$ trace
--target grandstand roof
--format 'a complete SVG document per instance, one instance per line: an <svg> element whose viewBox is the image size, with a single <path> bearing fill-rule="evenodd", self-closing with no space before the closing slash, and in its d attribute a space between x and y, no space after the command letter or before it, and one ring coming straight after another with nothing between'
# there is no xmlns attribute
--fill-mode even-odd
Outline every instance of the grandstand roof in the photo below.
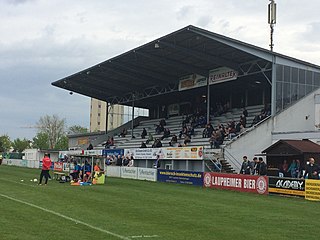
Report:
<svg viewBox="0 0 320 240"><path fill-rule="evenodd" d="M272 62L272 54L277 56L277 63L291 63L297 65L302 65L314 68L320 71L320 67L315 65L272 52L268 50L261 48L202 29L190 25L186 27L136 48L122 54L52 83L52 85L74 92L112 103L131 104L133 97L136 99L136 106L143 106L143 99L153 96L157 96L178 91L178 86L179 78L191 74L197 74L208 77L209 71L220 67L228 67L241 72L241 64L256 61Z"/></svg>

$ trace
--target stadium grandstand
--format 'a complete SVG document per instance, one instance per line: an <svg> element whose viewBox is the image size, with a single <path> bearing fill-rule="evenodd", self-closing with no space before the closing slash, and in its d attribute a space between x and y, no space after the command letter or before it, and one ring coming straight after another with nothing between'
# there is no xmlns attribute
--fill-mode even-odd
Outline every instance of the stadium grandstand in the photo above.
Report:
<svg viewBox="0 0 320 240"><path fill-rule="evenodd" d="M320 139L317 134L320 125L319 106L320 66L274 52L193 26L186 27L122 54L52 83L52 85L60 88L104 101L111 105L118 104L149 109L149 118L138 117L114 130L105 133L69 136L69 148L84 148L89 141L96 149L103 148L107 143L108 137L113 136L112 148L132 149L142 147L142 141L148 147L155 146L155 139L160 139L162 147L186 145L187 146L201 146L211 151L210 162L213 157L222 159L224 168L233 171L239 171L242 156L246 155L250 158L260 153L280 137L284 138L299 139L308 138L316 142ZM148 135L140 137L145 128ZM171 138L177 136L177 140ZM148 140L150 134L152 138Z"/></svg>

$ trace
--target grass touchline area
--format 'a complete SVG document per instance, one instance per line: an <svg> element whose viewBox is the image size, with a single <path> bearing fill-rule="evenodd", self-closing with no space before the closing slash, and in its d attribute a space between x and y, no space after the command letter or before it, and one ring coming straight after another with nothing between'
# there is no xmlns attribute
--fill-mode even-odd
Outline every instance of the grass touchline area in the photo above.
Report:
<svg viewBox="0 0 320 240"><path fill-rule="evenodd" d="M54 180L48 182L48 186L38 186L36 182L29 181L39 177L40 170L15 167L0 165L0 210L2 218L0 218L0 239L8 240L15 239L31 240L79 238L102 239L135 239L146 238L171 240L200 239L198 240L231 239L318 239L318 224L315 215L320 209L320 203L307 201L301 198L285 198L278 196L262 196L257 194L237 192L182 185L114 178L106 178L106 185L82 186L71 186L67 183L60 183Z"/></svg>

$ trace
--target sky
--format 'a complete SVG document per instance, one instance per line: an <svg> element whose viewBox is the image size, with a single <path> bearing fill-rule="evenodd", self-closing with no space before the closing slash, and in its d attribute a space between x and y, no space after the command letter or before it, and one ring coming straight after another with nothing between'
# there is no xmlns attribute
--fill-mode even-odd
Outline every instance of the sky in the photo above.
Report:
<svg viewBox="0 0 320 240"><path fill-rule="evenodd" d="M11 139L22 138L32 139L36 134L37 129L33 128L42 116L57 114L62 118L66 119L67 126L78 125L89 128L90 108L90 98L77 94L70 95L68 91L52 86L51 83L65 77L189 25L193 25L220 34L264 48L268 49L270 41L270 28L267 22L267 10L268 0L122 0L14 0L0 0L0 135L7 134ZM277 6L277 21L274 34L274 51L312 63L320 65L320 21L319 14L320 0L309 0L305 3L297 0L276 0Z"/></svg>

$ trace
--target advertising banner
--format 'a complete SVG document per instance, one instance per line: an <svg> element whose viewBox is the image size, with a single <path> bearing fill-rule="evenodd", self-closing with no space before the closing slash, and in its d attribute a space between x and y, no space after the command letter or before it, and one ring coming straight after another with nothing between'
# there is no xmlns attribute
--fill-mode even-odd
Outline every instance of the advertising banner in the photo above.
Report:
<svg viewBox="0 0 320 240"><path fill-rule="evenodd" d="M64 158L64 155L69 155L67 156L74 155L82 155L82 150L71 150L69 151L59 151L59 158L62 159Z"/></svg>
<svg viewBox="0 0 320 240"><path fill-rule="evenodd" d="M315 201L320 201L320 180L305 179L305 199Z"/></svg>
<svg viewBox="0 0 320 240"><path fill-rule="evenodd" d="M230 174L220 173L208 172L204 174L204 187L215 188L233 190L243 192L249 192L263 194L268 194L268 178L265 176L244 175L238 174Z"/></svg>
<svg viewBox="0 0 320 240"><path fill-rule="evenodd" d="M304 197L305 195L305 180L303 179L283 178L277 177L269 177L269 193L282 194L287 195L300 196Z"/></svg>
<svg viewBox="0 0 320 240"><path fill-rule="evenodd" d="M125 178L136 179L138 178L138 173L137 168L133 167L121 167L121 178Z"/></svg>
<svg viewBox="0 0 320 240"><path fill-rule="evenodd" d="M63 163L61 162L54 162L54 169L52 170L62 172L63 170Z"/></svg>
<svg viewBox="0 0 320 240"><path fill-rule="evenodd" d="M202 186L203 184L203 174L202 172L184 171L180 171L159 169L158 172L157 177L157 181L161 182L174 183L184 184L191 185L195 185Z"/></svg>
<svg viewBox="0 0 320 240"><path fill-rule="evenodd" d="M138 179L140 180L157 181L157 169L147 168L138 168Z"/></svg>
<svg viewBox="0 0 320 240"><path fill-rule="evenodd" d="M180 147L158 148L149 148L129 149L125 149L124 151L124 155L130 155L134 156L135 159L156 159L158 154L160 157L160 159L178 159L187 160L185 159L202 160L203 158L203 149L202 145L201 147L193 146L195 147Z"/></svg>
<svg viewBox="0 0 320 240"><path fill-rule="evenodd" d="M131 155L135 158L133 159L157 159L157 155L159 155L162 160L164 157L164 153L162 148L140 148L138 149L125 149L124 151L124 156Z"/></svg>
<svg viewBox="0 0 320 240"><path fill-rule="evenodd" d="M164 148L164 159L185 159L202 160L203 158L203 147L170 147L168 148Z"/></svg>
<svg viewBox="0 0 320 240"><path fill-rule="evenodd" d="M102 151L102 155L104 156L108 156L108 155L112 156L113 155L117 156L120 155L124 155L124 149L103 149Z"/></svg>
<svg viewBox="0 0 320 240"><path fill-rule="evenodd" d="M179 83L179 91L187 90L200 87L205 86L207 85L207 81L205 77L197 74L192 74L184 77L180 78Z"/></svg>
<svg viewBox="0 0 320 240"><path fill-rule="evenodd" d="M84 150L84 151L83 155L92 156L102 156L102 150Z"/></svg>
<svg viewBox="0 0 320 240"><path fill-rule="evenodd" d="M219 67L221 68L214 69L209 71L209 85L223 82L237 79L238 75L238 72L232 69L225 67Z"/></svg>
<svg viewBox="0 0 320 240"><path fill-rule="evenodd" d="M106 175L109 177L120 177L121 175L121 170L120 172L121 167L117 166L107 166L106 169Z"/></svg>

